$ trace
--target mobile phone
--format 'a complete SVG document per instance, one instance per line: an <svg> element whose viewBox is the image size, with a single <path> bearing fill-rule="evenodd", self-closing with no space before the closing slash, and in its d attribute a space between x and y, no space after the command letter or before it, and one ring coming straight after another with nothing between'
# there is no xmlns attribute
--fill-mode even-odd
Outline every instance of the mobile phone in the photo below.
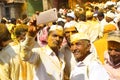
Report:
<svg viewBox="0 0 120 80"><path fill-rule="evenodd" d="M45 24L49 22L52 22L57 21L58 18L57 13L58 15L57 10L56 8L53 8L46 11L42 12L40 12L40 13L37 17L37 22L36 20L37 25L41 24Z"/></svg>

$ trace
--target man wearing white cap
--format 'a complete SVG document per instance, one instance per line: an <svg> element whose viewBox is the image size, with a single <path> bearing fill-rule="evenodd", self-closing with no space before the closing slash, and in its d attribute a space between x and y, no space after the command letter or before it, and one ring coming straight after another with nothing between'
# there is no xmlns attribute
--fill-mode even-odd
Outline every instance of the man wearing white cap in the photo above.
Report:
<svg viewBox="0 0 120 80"><path fill-rule="evenodd" d="M104 68L99 62L95 56L95 54L90 52L90 50L91 46L89 37L85 34L83 33L77 33L72 35L71 35L70 39L71 45L71 51L72 51L75 58L77 62L77 64L71 73L70 78L70 80L109 80L109 77L105 69Z"/></svg>
<svg viewBox="0 0 120 80"><path fill-rule="evenodd" d="M69 80L68 79L70 75L71 70L72 71L76 64L75 58L74 57L70 49L70 36L73 34L78 33L77 28L74 26L77 25L73 22L71 22L65 26L64 29L65 38L67 42L61 49L61 51L64 55L65 61L66 62L65 69L65 80ZM91 51L93 52L97 52L96 51L93 45L92 46ZM79 36L78 35L78 37L79 37Z"/></svg>
<svg viewBox="0 0 120 80"><path fill-rule="evenodd" d="M74 66L75 66L76 62L72 53L70 50L70 35L74 34L78 32L75 26L76 22L70 21L72 22L67 23L64 27L64 31L66 43L64 43L63 47L62 45L61 51L64 55L65 61L66 62L65 69L65 80L69 80L70 73Z"/></svg>
<svg viewBox="0 0 120 80"><path fill-rule="evenodd" d="M104 65L106 69L110 76L110 80L120 80L120 74L119 76L120 72L120 31L113 31L108 33L107 41L108 45L108 50L104 53L106 54L105 57L105 65Z"/></svg>
<svg viewBox="0 0 120 80"><path fill-rule="evenodd" d="M64 26L65 28L68 24L69 26L71 23L74 24L72 23L76 24L75 18L77 17L75 16L74 12L69 12L71 13L67 13L66 21L67 21Z"/></svg>
<svg viewBox="0 0 120 80"><path fill-rule="evenodd" d="M87 32L86 33L89 37L92 42L93 42L98 38L100 31L100 23L99 25L98 21L93 20L94 16L93 17L93 12L89 10L87 11L86 12L86 20L87 18L86 24L88 28L87 27Z"/></svg>
<svg viewBox="0 0 120 80"><path fill-rule="evenodd" d="M115 17L115 14L113 12L109 11L105 14L105 19L101 21L101 26L100 31L102 32L102 36L103 34L104 28L105 26L110 24L114 25L117 29L118 30L119 30L117 26L114 21Z"/></svg>
<svg viewBox="0 0 120 80"><path fill-rule="evenodd" d="M32 43L34 46L32 39L30 40L26 40L26 45L23 45L22 49L23 51L21 52L25 53L23 55L23 60L30 62L32 65L33 63L34 71L34 79L32 80L63 80L63 76L64 72L63 72L65 65L64 59L64 55L59 51L61 43L62 43L63 37L63 30L62 26L56 25L52 25L49 30L48 34L47 41L48 44L45 46L41 48L39 47L32 48L32 44L31 46ZM30 31L29 29L29 36L33 35L34 38L33 32L35 31L31 29ZM27 47L28 46L30 47Z"/></svg>

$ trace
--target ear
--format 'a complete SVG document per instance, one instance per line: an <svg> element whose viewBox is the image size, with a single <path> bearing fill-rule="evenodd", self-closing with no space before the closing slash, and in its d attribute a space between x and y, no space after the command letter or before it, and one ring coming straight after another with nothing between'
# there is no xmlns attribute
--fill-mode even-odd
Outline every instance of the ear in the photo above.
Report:
<svg viewBox="0 0 120 80"><path fill-rule="evenodd" d="M87 46L87 51L90 51L91 47L91 44L89 42Z"/></svg>

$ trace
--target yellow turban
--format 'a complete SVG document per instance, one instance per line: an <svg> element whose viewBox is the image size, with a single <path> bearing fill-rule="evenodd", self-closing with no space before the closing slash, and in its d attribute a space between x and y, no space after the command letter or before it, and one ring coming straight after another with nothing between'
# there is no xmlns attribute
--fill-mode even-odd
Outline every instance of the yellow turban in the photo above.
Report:
<svg viewBox="0 0 120 80"><path fill-rule="evenodd" d="M107 33L111 31L117 30L116 26L112 24L108 24L104 26L104 31L102 32Z"/></svg>

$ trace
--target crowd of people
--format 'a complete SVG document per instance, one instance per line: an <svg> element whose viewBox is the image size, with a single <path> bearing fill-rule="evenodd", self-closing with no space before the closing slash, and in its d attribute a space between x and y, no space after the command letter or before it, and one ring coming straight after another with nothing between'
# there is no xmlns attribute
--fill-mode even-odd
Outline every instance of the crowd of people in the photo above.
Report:
<svg viewBox="0 0 120 80"><path fill-rule="evenodd" d="M31 18L28 18L26 14L23 15L21 19L17 19L13 18L9 20L7 20L4 16L1 20L0 27L0 80L120 80L120 1L116 2L112 0L105 2L101 7L97 5L89 3L87 3L83 6L78 5L75 5L75 9L60 8L58 12L58 20L44 24L40 24L36 25L36 19L40 12L36 11Z"/></svg>

